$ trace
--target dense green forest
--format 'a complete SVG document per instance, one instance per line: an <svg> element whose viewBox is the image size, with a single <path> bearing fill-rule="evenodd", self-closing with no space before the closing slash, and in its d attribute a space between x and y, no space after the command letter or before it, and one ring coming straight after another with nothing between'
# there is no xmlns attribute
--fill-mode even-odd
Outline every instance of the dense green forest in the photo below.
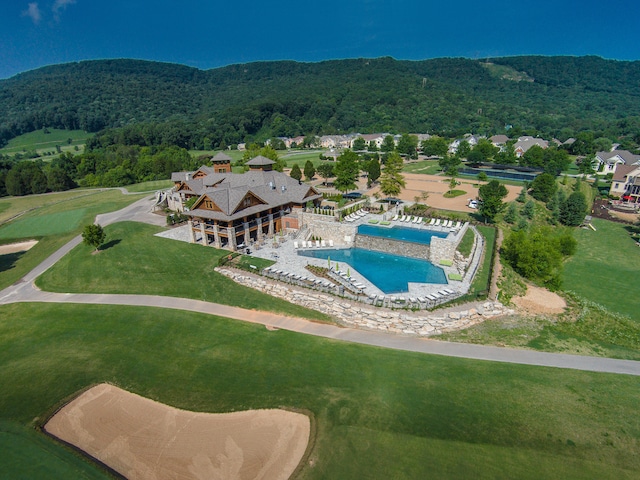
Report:
<svg viewBox="0 0 640 480"><path fill-rule="evenodd" d="M181 65L134 60L98 60L45 67L0 81L0 146L14 136L46 127L95 131L116 128L96 138L94 147L116 144L149 146L165 144L194 149L209 149L243 142L262 141L275 136L316 135L354 132L435 133L449 138L468 132L488 135L505 132L505 125L513 126L512 134L529 133L563 140L587 129L610 139L630 138L637 143L640 130L640 61L616 61L593 57L546 57L533 56L477 60L449 58L402 62L389 58L340 60L311 63L285 61L242 64L204 71Z"/></svg>

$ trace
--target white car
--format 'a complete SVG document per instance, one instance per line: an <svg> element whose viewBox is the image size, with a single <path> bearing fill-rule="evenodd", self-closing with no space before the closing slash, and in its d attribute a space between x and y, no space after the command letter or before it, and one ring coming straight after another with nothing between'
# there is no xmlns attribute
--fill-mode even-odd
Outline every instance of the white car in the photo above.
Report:
<svg viewBox="0 0 640 480"><path fill-rule="evenodd" d="M470 199L467 206L470 208L475 209L479 208L478 207L478 201L476 200Z"/></svg>

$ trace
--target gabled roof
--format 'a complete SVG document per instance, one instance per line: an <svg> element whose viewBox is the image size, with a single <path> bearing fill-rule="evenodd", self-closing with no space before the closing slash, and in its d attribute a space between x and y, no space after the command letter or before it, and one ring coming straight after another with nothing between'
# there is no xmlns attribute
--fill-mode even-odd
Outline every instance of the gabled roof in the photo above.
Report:
<svg viewBox="0 0 640 480"><path fill-rule="evenodd" d="M505 144L509 141L509 137L505 135L494 135L488 139L495 144Z"/></svg>
<svg viewBox="0 0 640 480"><path fill-rule="evenodd" d="M273 171L252 170L241 174L229 173L214 173L193 182L202 181L200 190L195 193L201 196L205 195L218 206L221 212L217 212L196 208L202 202L198 202L188 214L194 216L229 221L266 210L270 208L287 205L291 203L303 204L310 200L318 199L322 196L312 187L296 180L281 172ZM264 203L244 208L239 208L242 201L247 195L252 195Z"/></svg>
<svg viewBox="0 0 640 480"><path fill-rule="evenodd" d="M623 182L627 181L625 177L631 173L636 169L640 175L640 167L633 165L619 165L616 169L614 173L612 181L619 182Z"/></svg>
<svg viewBox="0 0 640 480"><path fill-rule="evenodd" d="M620 161L627 165L630 165L636 162L640 161L640 155L635 155L628 151L624 150L614 150L609 152L597 152L596 156L601 162L608 163L612 163Z"/></svg>

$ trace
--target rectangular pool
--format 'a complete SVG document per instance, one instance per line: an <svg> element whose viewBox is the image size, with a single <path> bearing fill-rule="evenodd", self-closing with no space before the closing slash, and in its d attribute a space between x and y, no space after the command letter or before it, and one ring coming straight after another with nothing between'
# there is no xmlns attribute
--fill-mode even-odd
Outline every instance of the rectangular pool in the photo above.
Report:
<svg viewBox="0 0 640 480"><path fill-rule="evenodd" d="M440 232L432 230L398 226L394 226L390 228L364 224L359 226L357 232L363 235L386 238L396 240L429 245L432 237L445 238L448 236L448 232Z"/></svg>
<svg viewBox="0 0 640 480"><path fill-rule="evenodd" d="M425 260L358 248L344 249L303 250L297 252L301 256L324 259L330 259L331 266L335 268L337 262L341 271L346 271L348 266L355 269L383 292L387 294L408 292L408 282L439 284L447 284L446 275L442 269Z"/></svg>

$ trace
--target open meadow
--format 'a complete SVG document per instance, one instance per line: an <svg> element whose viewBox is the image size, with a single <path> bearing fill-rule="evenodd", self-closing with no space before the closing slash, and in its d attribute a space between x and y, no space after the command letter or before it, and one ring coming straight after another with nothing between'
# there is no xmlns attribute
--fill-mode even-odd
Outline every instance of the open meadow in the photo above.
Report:
<svg viewBox="0 0 640 480"><path fill-rule="evenodd" d="M14 155L19 153L34 152L44 160L50 160L59 154L57 147L63 152L82 153L87 139L95 135L81 130L66 130L50 128L45 130L41 129L12 138L5 147L0 148L0 154Z"/></svg>
<svg viewBox="0 0 640 480"><path fill-rule="evenodd" d="M588 300L603 305L608 309L628 316L640 324L640 298L637 294L637 275L640 270L640 250L623 224L598 219L594 219L592 223L596 230L586 229L576 229L574 235L578 243L578 249L575 255L571 257L565 266L563 280L563 289L574 292Z"/></svg>
<svg viewBox="0 0 640 480"><path fill-rule="evenodd" d="M183 409L206 412L225 412L259 408L293 408L309 412L315 421L314 447L296 478L428 478L633 479L640 473L640 461L637 454L640 424L636 411L640 387L636 377L465 360L396 351L322 339L211 316L161 309L83 305L19 304L0 307L0 384L7 386L0 394L1 428L21 431L26 450L39 447L28 427L42 424L65 400L92 384L108 382L149 398ZM67 462L56 447L40 448L39 462ZM8 474L14 477L32 465L14 461Z"/></svg>

